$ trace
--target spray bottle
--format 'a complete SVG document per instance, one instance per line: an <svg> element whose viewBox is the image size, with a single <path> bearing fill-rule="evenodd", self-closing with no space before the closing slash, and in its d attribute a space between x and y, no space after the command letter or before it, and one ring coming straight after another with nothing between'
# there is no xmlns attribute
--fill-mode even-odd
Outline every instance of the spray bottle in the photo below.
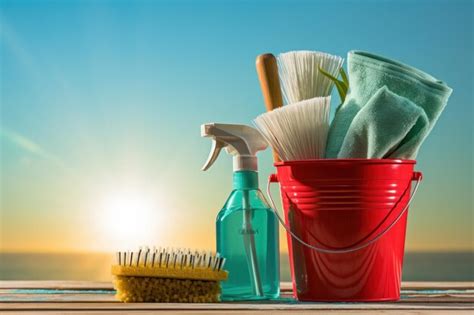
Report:
<svg viewBox="0 0 474 315"><path fill-rule="evenodd" d="M207 170L214 162L223 148L233 156L233 190L216 219L216 229L217 251L226 258L226 268L229 272L229 279L222 283L222 292L221 299L229 301L270 299L279 297L279 249L278 222L273 212L258 187L257 157L255 153L266 149L268 144L259 132L254 128L244 125L209 123L201 126L201 136L213 138L213 144L209 157L202 169Z"/></svg>

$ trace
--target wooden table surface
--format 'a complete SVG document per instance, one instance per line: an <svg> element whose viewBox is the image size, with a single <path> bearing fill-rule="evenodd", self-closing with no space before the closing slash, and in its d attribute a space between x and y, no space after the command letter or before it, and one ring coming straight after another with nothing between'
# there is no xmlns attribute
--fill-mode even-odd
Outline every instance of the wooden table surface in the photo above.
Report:
<svg viewBox="0 0 474 315"><path fill-rule="evenodd" d="M318 303L298 302L292 299L291 284L282 282L281 289L281 299L277 301L228 303L201 304L153 303L120 303L114 300L114 293L112 284L101 282L61 281L0 281L0 313L4 314L15 313L27 314L31 313L40 314L147 314L158 313L181 314L291 314L300 313L341 314L345 313L356 314L366 314L370 313L383 314L446 314L457 313L474 314L474 282L403 282L402 287L402 298L399 302L357 303Z"/></svg>

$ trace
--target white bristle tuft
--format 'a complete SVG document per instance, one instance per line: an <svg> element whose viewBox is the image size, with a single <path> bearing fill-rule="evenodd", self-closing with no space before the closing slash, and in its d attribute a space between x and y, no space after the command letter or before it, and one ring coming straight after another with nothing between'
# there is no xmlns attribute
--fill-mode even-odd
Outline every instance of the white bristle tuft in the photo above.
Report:
<svg viewBox="0 0 474 315"><path fill-rule="evenodd" d="M254 120L256 126L269 144L276 152L283 161L300 160L317 159L324 158L329 127L330 96L325 97L318 97L299 102L273 110L260 115Z"/></svg>
<svg viewBox="0 0 474 315"><path fill-rule="evenodd" d="M321 52L311 51L292 51L285 53L279 54L277 60L282 92L284 98L287 104L291 104L312 98L330 96L334 82L321 73L320 68L334 77L337 77L340 69L344 61L344 58Z"/></svg>

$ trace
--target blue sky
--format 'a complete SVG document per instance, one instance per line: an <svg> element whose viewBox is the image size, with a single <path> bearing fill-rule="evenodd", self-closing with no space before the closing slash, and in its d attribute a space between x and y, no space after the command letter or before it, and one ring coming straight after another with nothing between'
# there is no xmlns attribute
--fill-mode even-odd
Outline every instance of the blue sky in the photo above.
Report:
<svg viewBox="0 0 474 315"><path fill-rule="evenodd" d="M213 121L219 122L250 123L264 108L255 71L255 56L266 51L276 53L299 49L318 50L345 56L352 49L366 50L399 60L419 68L446 82L454 91L446 109L420 151L417 168L425 173L425 179L410 214L407 248L414 250L456 250L473 248L472 218L473 138L473 1L91 1L0 1L1 113L1 250L106 250L111 238L101 235L105 222L90 230L100 218L101 200L112 191L117 195L127 190L153 196L157 217L157 233L146 237L160 237L166 244L187 246L199 235L197 246L214 247L214 218L230 191L231 159L224 155L208 173L201 172L200 167L207 157L210 143L200 137L200 124ZM272 171L270 151L260 157L261 181ZM180 229L174 228L167 222L179 222ZM337 105L338 97L334 94L333 108Z"/></svg>

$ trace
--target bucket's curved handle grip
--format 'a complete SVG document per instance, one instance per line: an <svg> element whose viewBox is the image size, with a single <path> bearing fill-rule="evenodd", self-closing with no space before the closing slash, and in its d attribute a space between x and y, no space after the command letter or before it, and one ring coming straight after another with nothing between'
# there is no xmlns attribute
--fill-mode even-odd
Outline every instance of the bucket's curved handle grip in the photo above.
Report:
<svg viewBox="0 0 474 315"><path fill-rule="evenodd" d="M390 230L400 219L407 210L412 202L417 191L420 183L422 179L422 172L414 171L413 175L411 180L416 182L415 186L407 203L403 209L391 224L385 228L374 238L367 242L357 246L348 248L340 249L327 249L311 245L305 242L292 232L290 227L286 224L276 209L270 190L271 183L279 182L276 174L271 174L268 179L267 186L267 195L270 201L271 208L286 231L296 240L303 245L307 247L322 253L328 253L333 254L354 252L367 247L374 243ZM400 198L404 197L402 195Z"/></svg>

